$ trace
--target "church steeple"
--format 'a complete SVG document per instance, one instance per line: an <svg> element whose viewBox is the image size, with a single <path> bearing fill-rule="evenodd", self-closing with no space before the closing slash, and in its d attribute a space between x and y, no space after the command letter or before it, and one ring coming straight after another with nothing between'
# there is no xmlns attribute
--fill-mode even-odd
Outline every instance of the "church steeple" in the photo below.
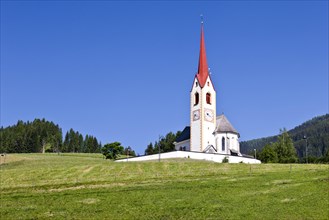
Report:
<svg viewBox="0 0 329 220"><path fill-rule="evenodd" d="M198 71L193 81L193 85L190 94L191 105L190 112L191 125L190 130L190 150L195 151L202 152L210 146L215 146L215 140L213 132L215 131L216 125L216 92L208 72L208 68L206 54L204 34L204 26L202 21L201 26L201 30L200 49L199 58Z"/></svg>
<svg viewBox="0 0 329 220"><path fill-rule="evenodd" d="M200 46L199 61L197 77L200 84L201 88L203 88L206 82L208 75L208 68L206 56L206 51L205 47L204 34L203 21L201 24L201 35Z"/></svg>

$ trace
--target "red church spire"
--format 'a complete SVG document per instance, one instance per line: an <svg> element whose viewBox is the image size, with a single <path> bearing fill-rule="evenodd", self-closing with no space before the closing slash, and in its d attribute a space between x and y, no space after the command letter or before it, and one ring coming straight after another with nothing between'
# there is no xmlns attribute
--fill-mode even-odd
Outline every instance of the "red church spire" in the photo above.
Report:
<svg viewBox="0 0 329 220"><path fill-rule="evenodd" d="M203 88L206 82L208 75L208 68L206 56L205 44L204 39L203 22L201 24L201 35L200 46L199 63L197 77L201 87Z"/></svg>

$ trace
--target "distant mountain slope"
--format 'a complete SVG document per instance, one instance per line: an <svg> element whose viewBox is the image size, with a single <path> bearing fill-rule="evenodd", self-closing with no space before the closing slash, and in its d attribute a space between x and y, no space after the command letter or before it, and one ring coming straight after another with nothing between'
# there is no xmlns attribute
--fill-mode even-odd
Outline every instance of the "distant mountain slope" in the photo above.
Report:
<svg viewBox="0 0 329 220"><path fill-rule="evenodd" d="M288 132L292 139L295 147L297 151L298 157L303 157L304 154L305 156L306 142L303 138L305 134L308 138L308 155L313 156L319 157L324 155L329 149L329 114L324 115L316 117L288 131ZM240 149L242 153L246 154L252 152L254 149L261 150L266 144L277 141L277 135L273 136L246 141L240 142Z"/></svg>

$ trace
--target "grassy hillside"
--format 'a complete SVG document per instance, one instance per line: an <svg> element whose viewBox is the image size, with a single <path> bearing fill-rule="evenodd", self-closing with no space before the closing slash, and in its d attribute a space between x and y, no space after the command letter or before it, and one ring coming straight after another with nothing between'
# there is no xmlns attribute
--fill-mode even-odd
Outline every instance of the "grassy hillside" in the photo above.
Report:
<svg viewBox="0 0 329 220"><path fill-rule="evenodd" d="M101 155L91 154L66 154L62 155L52 154L18 154L6 156L6 163L1 159L1 199L0 216L4 219L64 219L204 219L208 218L219 219L328 219L329 195L329 180L328 165L296 164L262 164L258 165L236 164L221 164L203 161L183 160L172 160L159 162L123 163L117 163L103 160Z"/></svg>
<svg viewBox="0 0 329 220"><path fill-rule="evenodd" d="M329 149L329 114L324 115L316 117L297 126L293 129L289 130L288 132L292 139L297 152L299 159L305 155L306 143L303 138L305 134L308 138L308 155L318 157L324 156ZM246 154L251 152L255 149L259 150L263 148L266 144L277 141L277 136L272 136L246 141L240 142L240 148L241 152Z"/></svg>

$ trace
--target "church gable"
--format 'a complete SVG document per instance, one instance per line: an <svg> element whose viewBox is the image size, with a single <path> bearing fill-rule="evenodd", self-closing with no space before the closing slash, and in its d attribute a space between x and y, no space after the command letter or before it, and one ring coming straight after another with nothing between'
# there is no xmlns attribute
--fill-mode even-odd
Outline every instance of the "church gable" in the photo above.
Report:
<svg viewBox="0 0 329 220"><path fill-rule="evenodd" d="M213 83L210 75L209 75L206 81L205 87L203 88L210 88L215 91L216 91Z"/></svg>
<svg viewBox="0 0 329 220"><path fill-rule="evenodd" d="M196 89L201 90L202 89L200 85L200 83L197 77L197 76L196 74L192 84L190 92L194 90L192 89Z"/></svg>
<svg viewBox="0 0 329 220"><path fill-rule="evenodd" d="M208 145L208 148L207 146L203 152L206 153L217 153L217 151L213 145Z"/></svg>

